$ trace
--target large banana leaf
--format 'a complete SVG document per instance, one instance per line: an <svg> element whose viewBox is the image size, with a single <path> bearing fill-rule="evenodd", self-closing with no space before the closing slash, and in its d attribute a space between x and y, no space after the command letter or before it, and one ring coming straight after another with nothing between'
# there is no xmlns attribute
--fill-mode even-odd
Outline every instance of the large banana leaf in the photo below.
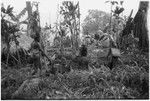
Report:
<svg viewBox="0 0 150 101"><path fill-rule="evenodd" d="M30 46L33 41L33 39L25 34L21 34L20 36L21 37L17 39L19 42L19 46L26 50L29 50Z"/></svg>
<svg viewBox="0 0 150 101"><path fill-rule="evenodd" d="M21 36L17 38L18 43L19 41L19 46L16 46L16 43L13 41L10 42L10 53L14 53L18 50L22 48L22 49L26 50L30 50L28 49L32 46L30 46L33 41L33 39L25 34L19 33L20 35ZM8 47L4 47L7 45L3 45L2 45L4 50Z"/></svg>

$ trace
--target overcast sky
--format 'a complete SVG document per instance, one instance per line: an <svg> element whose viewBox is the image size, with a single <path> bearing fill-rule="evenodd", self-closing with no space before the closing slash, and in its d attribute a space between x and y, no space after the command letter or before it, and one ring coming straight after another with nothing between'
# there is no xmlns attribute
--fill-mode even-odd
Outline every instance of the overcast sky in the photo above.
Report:
<svg viewBox="0 0 150 101"><path fill-rule="evenodd" d="M63 1L61 0L1 0L1 2L5 5L3 6L7 7L7 5L12 5L14 7L14 11L16 14L20 13L21 10L26 7L26 1L37 1L41 3L39 3L39 7L41 22L41 26L45 26L46 21L48 24L56 22L57 13L58 9L58 4L59 4ZM81 23L86 16L87 16L89 8L90 9L96 9L101 10L106 12L110 12L110 4L106 4L105 1L107 0L79 0L80 7L81 19ZM136 13L139 5L139 0L125 0L123 5L125 9L124 14L128 16L131 10L133 9L133 17Z"/></svg>

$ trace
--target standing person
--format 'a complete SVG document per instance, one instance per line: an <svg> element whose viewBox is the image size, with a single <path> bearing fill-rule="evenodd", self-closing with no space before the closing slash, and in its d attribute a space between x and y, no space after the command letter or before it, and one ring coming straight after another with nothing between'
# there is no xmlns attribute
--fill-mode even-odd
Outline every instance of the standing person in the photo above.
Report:
<svg viewBox="0 0 150 101"><path fill-rule="evenodd" d="M110 53L112 56L111 62L109 64L109 68L112 69L115 67L118 60L118 58L120 55L120 50L118 49L116 44L115 41L114 41L112 36L108 37L110 38Z"/></svg>
<svg viewBox="0 0 150 101"><path fill-rule="evenodd" d="M41 72L41 63L40 59L41 53L41 48L39 42L39 38L37 37L35 37L33 42L31 44L31 51L33 62L33 66L34 72L31 74L34 75L37 71L38 73L38 69L40 69Z"/></svg>

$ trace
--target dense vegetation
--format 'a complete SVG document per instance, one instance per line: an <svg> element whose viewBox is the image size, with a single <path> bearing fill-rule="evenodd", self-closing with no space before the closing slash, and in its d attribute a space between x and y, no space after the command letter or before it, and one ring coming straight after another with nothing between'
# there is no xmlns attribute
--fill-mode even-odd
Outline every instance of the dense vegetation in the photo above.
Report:
<svg viewBox="0 0 150 101"><path fill-rule="evenodd" d="M121 17L122 12L124 11L123 2L105 2L110 4L114 7L116 3L116 8L109 14L102 11L94 10L89 10L89 15L85 18L84 22L80 25L80 10L79 2L64 1L60 7L60 15L63 19L53 27L47 25L45 28L41 28L39 19L38 2L33 4L37 9L33 12L30 2L26 2L27 6L20 14L16 15L13 14L13 7L9 6L6 9L3 5L1 8L1 57L1 99L29 99L27 100L36 99L101 99L149 99L149 44L147 24L147 11L149 2L140 2L139 9L134 18L131 17L133 11L131 9L131 14L126 18ZM36 43L36 39L39 44L41 53L39 57L40 59L39 65L42 67L33 76L35 60L34 62L31 51L34 46L32 42ZM26 13L24 12L28 12L28 18L23 21L18 20ZM23 30L20 27L21 24L26 24L28 29L24 34ZM83 33L83 38L79 38L80 30L80 26L82 25ZM54 40L50 42L49 38Z"/></svg>

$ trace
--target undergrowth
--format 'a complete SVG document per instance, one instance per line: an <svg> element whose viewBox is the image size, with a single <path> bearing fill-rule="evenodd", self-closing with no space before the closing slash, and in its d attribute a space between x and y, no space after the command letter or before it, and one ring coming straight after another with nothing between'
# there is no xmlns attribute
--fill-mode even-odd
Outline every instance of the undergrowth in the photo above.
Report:
<svg viewBox="0 0 150 101"><path fill-rule="evenodd" d="M72 70L71 72L63 74L51 75L47 77L43 75L40 79L43 81L41 85L45 85L34 94L29 94L34 96L23 96L19 99L137 99L148 98L148 91L149 81L148 72L142 67L125 65L121 65L111 70L108 67L102 66L99 68L90 68L90 70L89 71L85 70ZM12 99L12 97L11 97L13 94L25 80L29 79L29 77L31 70L26 68L27 69L13 70L3 70L2 68L2 99ZM30 87L31 90L36 89L38 89L34 87ZM32 85L30 86L34 86L36 85ZM27 92L30 93L29 90ZM21 92L21 93L25 93L25 92Z"/></svg>
<svg viewBox="0 0 150 101"><path fill-rule="evenodd" d="M1 73L1 93L2 99L29 99L27 100L34 99L148 99L149 97L149 67L148 56L145 54L141 54L138 51L135 55L136 51L132 52L127 52L128 54L124 53L120 58L121 63L117 64L111 71L107 66L102 65L94 64L89 65L89 69L85 70L71 69L71 71L66 73L62 74L59 73L55 75L51 74L48 76L45 75L45 71L44 67L42 70L42 74L39 78L39 76L31 76L31 74L32 70L30 66L28 67L24 67L20 69L3 69L5 68L2 64ZM91 58L90 57L91 61L96 61L95 57Z"/></svg>

